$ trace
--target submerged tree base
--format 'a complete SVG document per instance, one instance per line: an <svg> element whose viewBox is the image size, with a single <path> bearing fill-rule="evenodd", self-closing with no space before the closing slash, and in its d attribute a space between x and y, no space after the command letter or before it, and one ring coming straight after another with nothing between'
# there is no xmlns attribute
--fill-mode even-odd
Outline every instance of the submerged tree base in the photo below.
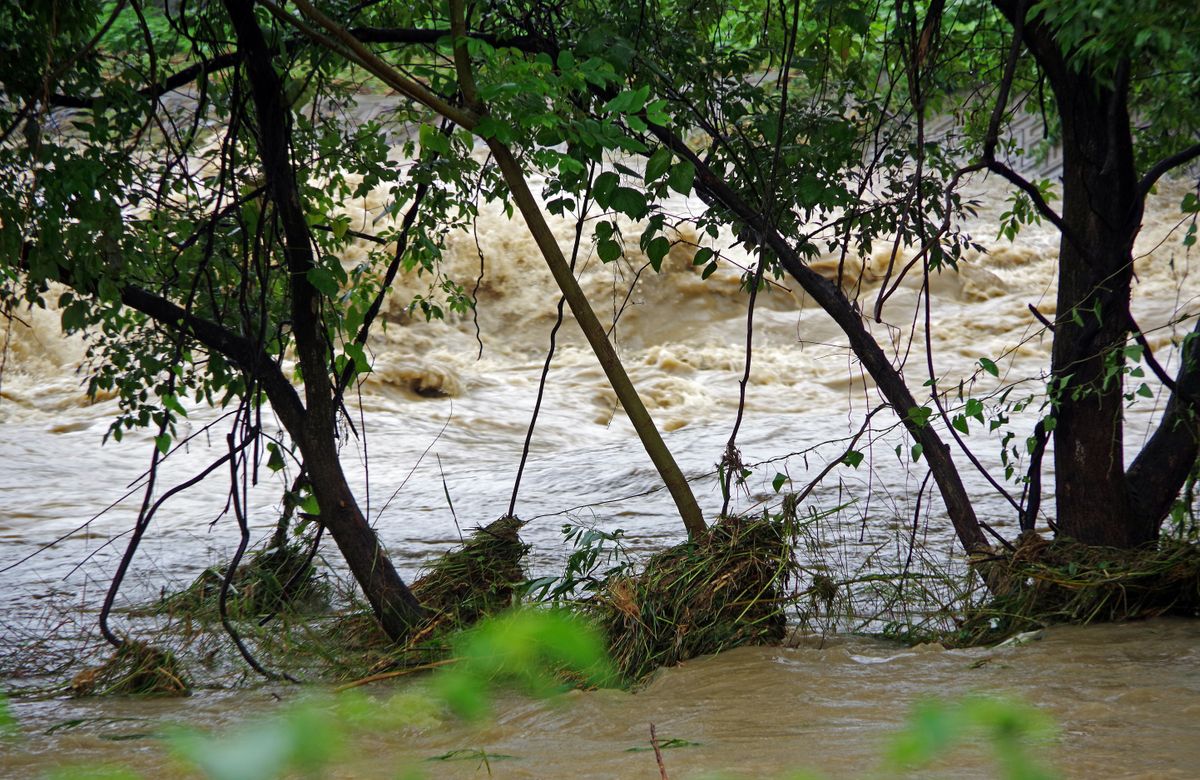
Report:
<svg viewBox="0 0 1200 780"><path fill-rule="evenodd" d="M452 634L470 627L483 618L498 614L512 606L527 577L521 562L529 548L518 535L522 522L514 517L503 517L485 526L477 527L462 544L439 557L413 582L412 591L428 613L427 619L417 628L406 642L395 644L384 634L371 612L360 612L337 619L327 634L328 641L336 650L359 656L358 671L375 674L400 667L418 666L443 660L450 651Z"/></svg>
<svg viewBox="0 0 1200 780"><path fill-rule="evenodd" d="M746 644L777 643L785 637L787 623L785 610L790 600L786 589L796 570L792 538L780 520L726 517L696 538L649 557L642 575L614 579L588 606L607 635L613 660L621 674L634 682L658 668Z"/></svg>
<svg viewBox="0 0 1200 780"><path fill-rule="evenodd" d="M1004 639L1016 633L1057 623L1083 624L1168 615L1200 616L1200 545L1170 540L1131 550L1084 545L1069 539L1047 540L1035 534L1026 534L1011 553L988 563L1000 584L997 595L981 606L970 610L960 630L951 639L956 644L987 644Z"/></svg>

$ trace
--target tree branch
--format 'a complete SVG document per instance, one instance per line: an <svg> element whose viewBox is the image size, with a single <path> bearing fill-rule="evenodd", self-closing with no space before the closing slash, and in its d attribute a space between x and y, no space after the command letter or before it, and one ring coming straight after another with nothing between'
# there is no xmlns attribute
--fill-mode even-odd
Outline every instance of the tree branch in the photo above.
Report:
<svg viewBox="0 0 1200 780"><path fill-rule="evenodd" d="M161 82L141 89L136 93L151 100L156 99L169 92L174 91L205 75L236 66L242 59L241 52L231 52L192 65L170 76ZM96 96L77 96L61 94L52 94L49 101L52 106L64 108L93 109L99 100Z"/></svg>
<svg viewBox="0 0 1200 780"><path fill-rule="evenodd" d="M1138 183L1137 188L1137 199L1140 203L1148 195L1150 190L1161 177L1170 171L1200 157L1200 142L1181 150L1161 160L1151 167Z"/></svg>

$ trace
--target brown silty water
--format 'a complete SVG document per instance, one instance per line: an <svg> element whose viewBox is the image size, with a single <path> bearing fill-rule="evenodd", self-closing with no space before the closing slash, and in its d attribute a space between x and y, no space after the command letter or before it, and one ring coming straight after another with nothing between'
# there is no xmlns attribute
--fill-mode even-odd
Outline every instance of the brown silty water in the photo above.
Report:
<svg viewBox="0 0 1200 780"><path fill-rule="evenodd" d="M829 778L889 776L881 761L889 736L902 727L913 704L923 699L983 693L1018 698L1035 705L1058 722L1058 733L1033 746L1032 755L1067 778L1192 778L1200 764L1200 623L1162 619L1140 623L1052 629L1024 646L949 651L936 646L905 647L858 637L809 638L792 647L742 648L661 671L638 693L607 690L571 693L553 702L530 701L511 694L496 701L493 719L472 728L440 715L419 717L412 726L353 738L331 774L336 777L385 778L414 767L424 777L562 778L658 778L648 733L653 722L660 742L686 741L686 746L662 751L671 778L784 776L786 770L807 769ZM77 700L17 705L27 737L7 744L0 765L3 777L30 777L59 764L128 766L146 777L183 775L179 764L151 734L178 722L236 734L239 724L260 725L264 715L301 695L294 687L203 693L186 700ZM969 743L911 776L989 778L999 774L986 744ZM381 698L394 695L395 688L383 685L372 694ZM61 727L72 719L95 719L73 728ZM460 760L436 760L456 752Z"/></svg>
<svg viewBox="0 0 1200 780"><path fill-rule="evenodd" d="M864 639L831 637L820 647L745 649L666 670L637 695L608 691L569 695L566 707L504 698L493 724L478 731L448 723L372 738L344 770L347 777L391 776L398 766L454 750L479 748L516 757L490 763L499 777L655 777L653 754L626 750L646 746L651 721L662 736L701 744L665 751L671 777L693 777L714 769L755 777L807 766L837 778L874 772L884 737L901 723L912 700L971 691L1011 693L1046 709L1062 726L1046 753L1066 776L1188 777L1200 773L1197 628L1188 622L1154 622L1053 631L1026 647L973 651L909 650ZM360 397L366 441L348 440L343 458L373 519L406 577L458 539L445 494L463 526L489 521L505 511L558 296L523 224L486 210L478 234L453 236L445 272L470 287L484 255L486 272L479 292L482 359L470 319L425 323L406 312L405 303L428 290L428 279L404 278L389 301L389 327L370 342L375 364ZM84 341L60 336L54 307L26 312L4 337L7 357L0 394L0 623L3 671L15 683L35 670L37 649L50 632L68 647L87 631L136 512L140 492L23 564L14 565L124 495L150 461L146 436L99 446L116 404L84 399L78 368ZM627 263L582 258L582 284L601 313L622 312L614 334L634 381L711 517L721 504L712 471L728 436L744 359L745 297L733 264L704 281L685 250L675 250L660 274L636 273L644 262L630 241ZM567 521L627 530L635 554L681 540L683 530L575 326L567 321L518 505L535 574L557 573L566 555L558 527ZM778 500L770 481L782 472L799 488L842 448L879 397L857 368L836 328L800 294L777 287L758 298L753 369L740 445L753 471L734 508L754 512ZM1055 235L1042 227L1028 227L1014 243L992 240L1004 194L987 183L974 185L988 199L972 231L989 251L933 278L933 349L941 381L982 398L1007 383L1039 393L1050 347L1027 305L1053 317ZM0 746L0 769L9 777L33 776L67 759L127 761L148 775L172 773L156 740L112 738L156 730L170 720L215 729L277 707L272 696L295 697L291 688L205 692L181 702L57 700L16 704L27 738ZM851 565L869 555L902 555L923 477L886 414L879 415L860 468L841 468L811 498L820 510L840 506L848 522L826 543ZM187 584L205 567L226 560L234 542L233 520L219 517L225 488L217 484L180 495L156 521L120 604L136 603ZM1149 211L1138 247L1136 315L1168 371L1197 304L1190 254L1168 233L1178 220L1179 186L1169 184ZM874 331L919 386L924 376L924 328L914 315L920 280L909 278L889 301ZM204 434L163 466L161 485L180 483L216 456ZM926 494L920 536L934 557L950 557L954 544L939 503ZM1012 536L1011 511L978 476L963 469L981 514ZM255 538L265 538L275 521L280 484L264 484L251 498ZM887 250L848 270L866 307L874 304ZM956 756L941 776L993 776L995 767L976 755ZM1149 431L1163 402L1157 395L1129 409L1130 430ZM345 206L359 228L370 229L383 201L375 195ZM422 764L431 778L476 775L478 760ZM999 441L972 425L971 446L994 469ZM1036 405L1012 422L1020 442L1036 420ZM995 360L1002 374L995 380L978 369L979 357ZM196 431L217 415L196 408L190 425ZM837 257L814 261L822 273L836 274ZM345 255L347 265L361 261L365 243ZM51 728L76 718L96 718L73 728ZM700 203L672 203L683 214ZM565 246L571 225L559 223Z"/></svg>

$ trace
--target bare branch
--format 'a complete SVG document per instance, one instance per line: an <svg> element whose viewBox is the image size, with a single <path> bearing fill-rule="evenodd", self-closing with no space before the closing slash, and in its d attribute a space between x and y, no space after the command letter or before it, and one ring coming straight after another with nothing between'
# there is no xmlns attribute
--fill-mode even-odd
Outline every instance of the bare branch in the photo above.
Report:
<svg viewBox="0 0 1200 780"><path fill-rule="evenodd" d="M1197 143L1163 159L1151 167L1138 183L1137 192L1137 201L1141 201L1148 195L1150 190L1161 177L1172 170L1200 157L1200 143Z"/></svg>

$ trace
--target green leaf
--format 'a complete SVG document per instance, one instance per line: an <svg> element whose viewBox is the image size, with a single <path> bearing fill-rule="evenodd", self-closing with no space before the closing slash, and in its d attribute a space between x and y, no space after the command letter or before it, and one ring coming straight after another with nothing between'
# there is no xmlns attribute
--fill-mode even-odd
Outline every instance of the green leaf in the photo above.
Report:
<svg viewBox="0 0 1200 780"><path fill-rule="evenodd" d="M702 247L697 250L692 261L692 265L695 266L703 265L711 260L714 254L712 248Z"/></svg>
<svg viewBox="0 0 1200 780"><path fill-rule="evenodd" d="M919 443L912 444L911 453L913 462L917 462L920 458L923 452L923 445Z"/></svg>
<svg viewBox="0 0 1200 780"><path fill-rule="evenodd" d="M166 394L160 397L165 408L178 414L183 417L187 417L187 411L180 403L175 395L171 394Z"/></svg>
<svg viewBox="0 0 1200 780"><path fill-rule="evenodd" d="M592 189L595 200L602 208L609 208L612 196L619 185L620 179L618 175L610 171L605 171L596 177Z"/></svg>
<svg viewBox="0 0 1200 780"><path fill-rule="evenodd" d="M165 432L155 436L154 439L156 446L160 453L165 454L169 453L172 441L172 436L168 433Z"/></svg>
<svg viewBox="0 0 1200 780"><path fill-rule="evenodd" d="M302 512L312 515L318 515L320 512L318 500L316 498L314 494L307 494L299 504L299 507Z"/></svg>
<svg viewBox="0 0 1200 780"><path fill-rule="evenodd" d="M597 245L597 252L602 262L609 263L614 261L621 257L623 250L621 245L615 241L610 239L601 239Z"/></svg>
<svg viewBox="0 0 1200 780"><path fill-rule="evenodd" d="M911 422L918 428L923 428L927 425L933 410L927 406L920 407L913 407L908 410L906 417Z"/></svg>
<svg viewBox="0 0 1200 780"><path fill-rule="evenodd" d="M285 466L285 462L276 443L270 442L267 446L269 457L267 463L267 467L273 472L281 471Z"/></svg>
<svg viewBox="0 0 1200 780"><path fill-rule="evenodd" d="M74 300L61 311L61 326L64 332L71 333L83 328L86 324L86 314L87 310L82 301Z"/></svg>
<svg viewBox="0 0 1200 780"><path fill-rule="evenodd" d="M306 275L307 280L324 296L332 298L337 296L339 291L339 284L332 272L327 268L316 267L309 270Z"/></svg>
<svg viewBox="0 0 1200 780"><path fill-rule="evenodd" d="M363 345L354 342L346 344L344 350L347 356L353 360L356 373L361 374L366 374L371 372L371 366L365 354Z"/></svg>
<svg viewBox="0 0 1200 780"><path fill-rule="evenodd" d="M690 194L693 186L695 175L695 168L691 162L687 160L683 160L670 167L668 179L668 186L673 190L681 194L686 195Z"/></svg>
<svg viewBox="0 0 1200 780"><path fill-rule="evenodd" d="M963 415L959 414L952 418L952 426L957 430L964 434L969 434L969 426L967 422L967 418Z"/></svg>
<svg viewBox="0 0 1200 780"><path fill-rule="evenodd" d="M1146 383L1141 383L1136 392L1137 395L1142 397L1149 398L1153 398L1153 393Z"/></svg>
<svg viewBox="0 0 1200 780"><path fill-rule="evenodd" d="M856 450L848 450L842 458L842 463L856 469L864 461L864 453Z"/></svg>
<svg viewBox="0 0 1200 780"><path fill-rule="evenodd" d="M701 279L706 279L710 277L718 268L717 262L714 260L707 265L703 270L701 274Z"/></svg>
<svg viewBox="0 0 1200 780"><path fill-rule="evenodd" d="M652 155L647 163L643 181L648 184L657 180L663 176L671 166L672 154L666 147L659 147Z"/></svg>
<svg viewBox="0 0 1200 780"><path fill-rule="evenodd" d="M611 208L635 219L640 219L644 217L648 210L646 195L638 190L627 187L618 187L611 197L610 204Z"/></svg>
<svg viewBox="0 0 1200 780"><path fill-rule="evenodd" d="M998 377L999 373L998 368L994 362L987 358L980 358L978 362L982 369L993 376Z"/></svg>
<svg viewBox="0 0 1200 780"><path fill-rule="evenodd" d="M660 272L663 259L665 258L669 251L671 246L670 242L665 236L658 236L651 240L646 250L650 263L655 272Z"/></svg>

